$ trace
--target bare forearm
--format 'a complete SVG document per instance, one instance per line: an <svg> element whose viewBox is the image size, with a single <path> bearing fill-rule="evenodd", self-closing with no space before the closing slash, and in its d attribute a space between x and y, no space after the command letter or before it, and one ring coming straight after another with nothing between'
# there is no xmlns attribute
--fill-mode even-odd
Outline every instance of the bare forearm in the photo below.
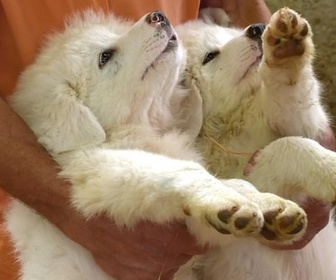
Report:
<svg viewBox="0 0 336 280"><path fill-rule="evenodd" d="M262 23L267 24L269 21L271 17L271 13L268 8L264 0L237 0L239 7L240 14L240 18L241 19L237 18L237 25L241 27L245 27L251 24L256 23Z"/></svg>
<svg viewBox="0 0 336 280"><path fill-rule="evenodd" d="M52 222L57 224L61 223L62 215L58 210L67 208L69 195L68 190L68 184L57 177L58 169L57 165L42 146L38 143L34 134L21 119L8 105L4 100L0 98L0 183L2 188L14 197L18 199L34 209L46 217Z"/></svg>
<svg viewBox="0 0 336 280"><path fill-rule="evenodd" d="M244 28L251 24L256 23L261 23L268 24L271 14L264 0L201 0L201 7L212 7L223 8L230 18L233 24L238 27Z"/></svg>

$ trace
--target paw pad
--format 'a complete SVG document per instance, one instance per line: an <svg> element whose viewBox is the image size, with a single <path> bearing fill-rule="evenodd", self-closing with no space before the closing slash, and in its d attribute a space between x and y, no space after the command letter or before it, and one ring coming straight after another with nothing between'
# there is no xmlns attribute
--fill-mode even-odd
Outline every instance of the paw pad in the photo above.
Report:
<svg viewBox="0 0 336 280"><path fill-rule="evenodd" d="M241 230L247 227L247 226L250 222L251 219L246 217L239 217L241 218L237 218L234 223L235 227L239 230Z"/></svg>
<svg viewBox="0 0 336 280"><path fill-rule="evenodd" d="M231 218L234 213L238 211L238 207L233 207L229 210L225 209L226 210L223 210L218 213L218 217L222 222L227 223L228 223L230 218Z"/></svg>
<svg viewBox="0 0 336 280"><path fill-rule="evenodd" d="M263 37L268 46L273 47L273 55L275 58L282 59L288 57L296 56L300 56L304 54L306 47L304 39L310 34L310 28L308 22L298 14L294 11L288 8L284 8L273 14L269 25Z"/></svg>

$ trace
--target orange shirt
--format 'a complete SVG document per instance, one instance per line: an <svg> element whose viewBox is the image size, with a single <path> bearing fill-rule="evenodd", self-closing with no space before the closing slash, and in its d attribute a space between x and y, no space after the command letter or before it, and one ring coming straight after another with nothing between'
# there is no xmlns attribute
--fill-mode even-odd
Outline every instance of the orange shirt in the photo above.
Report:
<svg viewBox="0 0 336 280"><path fill-rule="evenodd" d="M113 12L117 15L129 18L137 19L146 13L156 10L163 10L173 25L196 17L198 12L199 4L200 0L54 0L1 0L0 13L0 97L5 97L12 93L16 83L19 73L28 65L33 61L36 54L43 39L49 32L62 29L64 23L64 19L75 12L91 8L96 10L101 9L107 12Z"/></svg>

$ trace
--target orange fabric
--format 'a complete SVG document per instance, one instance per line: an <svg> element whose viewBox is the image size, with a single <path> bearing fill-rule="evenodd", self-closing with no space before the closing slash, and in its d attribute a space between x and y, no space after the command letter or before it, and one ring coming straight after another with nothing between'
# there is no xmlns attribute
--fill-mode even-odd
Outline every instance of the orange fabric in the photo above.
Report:
<svg viewBox="0 0 336 280"><path fill-rule="evenodd" d="M199 0L53 0L0 0L0 97L5 97L11 94L14 89L20 72L33 61L43 39L49 32L62 29L65 18L76 12L91 8L96 10L101 9L107 12L113 12L117 15L129 18L137 19L146 13L155 10L163 10L173 25L196 17L198 12L199 4ZM0 280L16 280L18 277L18 264L14 261L12 249L8 237L3 231L2 224L3 220L0 214ZM0 213L6 206L9 199L7 195L0 188Z"/></svg>
<svg viewBox="0 0 336 280"><path fill-rule="evenodd" d="M27 1L17 0L1 0L0 17L0 96L4 97L9 95L14 89L19 73L34 60L34 58L45 35L54 30L60 30L63 26L64 18L69 16L76 11L81 11L88 8L101 9L107 12L112 11L116 14L124 17L136 19L149 12L157 9L162 10L166 13L172 23L175 24L196 17L198 10L199 0L100 0L61 0L54 1L32 0Z"/></svg>

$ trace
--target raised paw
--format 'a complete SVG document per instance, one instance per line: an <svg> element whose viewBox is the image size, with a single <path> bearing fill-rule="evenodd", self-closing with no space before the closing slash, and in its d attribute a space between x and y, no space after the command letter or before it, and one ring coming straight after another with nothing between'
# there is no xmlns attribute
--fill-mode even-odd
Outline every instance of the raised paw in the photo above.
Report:
<svg viewBox="0 0 336 280"><path fill-rule="evenodd" d="M282 8L272 15L270 22L263 35L263 42L265 55L269 58L282 59L290 57L301 57L304 53L313 54L314 48L311 38L312 32L309 23L296 12L288 8Z"/></svg>
<svg viewBox="0 0 336 280"><path fill-rule="evenodd" d="M303 209L301 208L295 203L289 200L284 199L276 195L268 193L260 193L255 195L254 201L258 202L258 204L264 216L264 225L260 233L263 239L270 240L275 240L284 242L291 241L299 240L303 235L307 227L307 216Z"/></svg>

